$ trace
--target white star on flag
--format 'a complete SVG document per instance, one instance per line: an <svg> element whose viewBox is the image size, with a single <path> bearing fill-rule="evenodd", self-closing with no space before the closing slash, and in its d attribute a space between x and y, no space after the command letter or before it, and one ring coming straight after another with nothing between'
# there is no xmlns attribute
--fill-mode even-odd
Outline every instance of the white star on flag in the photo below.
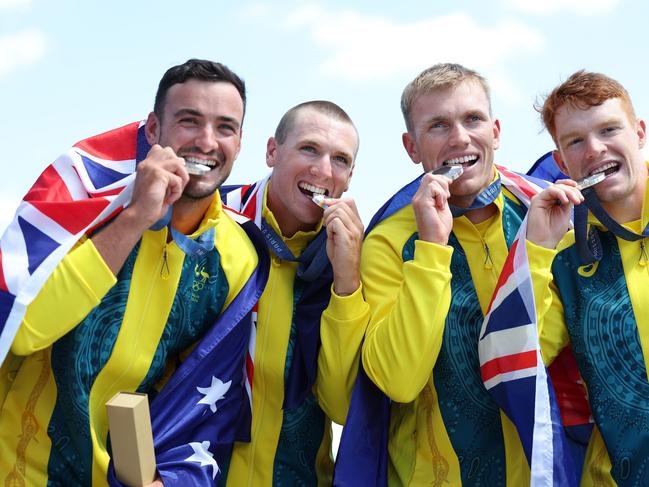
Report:
<svg viewBox="0 0 649 487"><path fill-rule="evenodd" d="M217 411L216 402L224 398L225 395L229 389L232 382L231 380L226 383L224 383L219 379L213 376L212 381L210 386L205 388L197 387L198 392L205 395L197 404L205 404L209 405L211 410L213 413Z"/></svg>
<svg viewBox="0 0 649 487"><path fill-rule="evenodd" d="M189 445L195 452L188 458L184 461L188 461L200 463L200 467L207 466L213 466L213 472L212 476L215 480L216 475L220 470L216 462L213 457L213 454L209 451L210 443L209 441L203 441L202 443L196 442L189 443Z"/></svg>

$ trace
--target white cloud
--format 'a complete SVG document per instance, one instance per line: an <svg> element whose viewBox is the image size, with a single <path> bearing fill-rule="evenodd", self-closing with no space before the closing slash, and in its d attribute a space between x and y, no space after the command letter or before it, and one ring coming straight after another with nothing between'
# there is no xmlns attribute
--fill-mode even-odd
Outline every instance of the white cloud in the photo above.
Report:
<svg viewBox="0 0 649 487"><path fill-rule="evenodd" d="M31 0L0 0L0 9L8 9L15 8L30 7L31 5Z"/></svg>
<svg viewBox="0 0 649 487"><path fill-rule="evenodd" d="M619 5L620 0L544 0L540 1L536 0L501 0L504 5L519 11L531 14L549 15L564 12L570 12L575 14L584 16L605 14L610 12Z"/></svg>
<svg viewBox="0 0 649 487"><path fill-rule="evenodd" d="M40 31L33 29L28 29L16 34L0 37L0 76L6 75L21 66L33 64L42 58L47 48L47 41L44 35Z"/></svg>
<svg viewBox="0 0 649 487"><path fill-rule="evenodd" d="M510 59L541 52L546 44L544 38L538 30L514 20L505 20L488 26L464 13L458 13L425 19L409 23L399 23L379 16L365 16L350 10L338 11L326 10L316 4L309 4L298 9L286 18L282 28L289 30L307 29L312 40L327 51L319 68L321 73L332 77L358 82L368 82L377 78L405 72L415 73L428 66L438 62L458 62L487 73L501 72L499 84L508 90L507 98L517 97L517 91L504 73L503 64Z"/></svg>

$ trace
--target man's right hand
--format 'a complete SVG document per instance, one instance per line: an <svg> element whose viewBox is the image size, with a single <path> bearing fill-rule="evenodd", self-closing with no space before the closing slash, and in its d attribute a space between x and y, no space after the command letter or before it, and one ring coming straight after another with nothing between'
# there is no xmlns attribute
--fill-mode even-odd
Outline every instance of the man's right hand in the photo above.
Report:
<svg viewBox="0 0 649 487"><path fill-rule="evenodd" d="M155 144L150 150L146 158L137 165L135 184L130 205L123 211L135 221L142 223L143 231L148 228L165 215L169 206L179 199L189 179L189 176L184 166L184 159L176 155L173 149Z"/></svg>
<svg viewBox="0 0 649 487"><path fill-rule="evenodd" d="M184 167L184 160L176 155L172 148L164 148L156 144L151 149L145 159L138 164L131 203L111 222L99 232L92 236L92 242L113 274L117 275L131 251L146 230L165 215L170 205L179 199L189 179L189 175Z"/></svg>
<svg viewBox="0 0 649 487"><path fill-rule="evenodd" d="M527 240L537 245L550 249L554 249L565 234L570 228L570 220L573 206L581 204L584 199L575 181L567 179L550 186L532 198L528 213Z"/></svg>
<svg viewBox="0 0 649 487"><path fill-rule="evenodd" d="M453 218L448 203L448 199L450 195L449 185L451 181L445 177L428 173L423 176L418 190L412 200L412 204L415 216L420 240L446 245L453 226Z"/></svg>

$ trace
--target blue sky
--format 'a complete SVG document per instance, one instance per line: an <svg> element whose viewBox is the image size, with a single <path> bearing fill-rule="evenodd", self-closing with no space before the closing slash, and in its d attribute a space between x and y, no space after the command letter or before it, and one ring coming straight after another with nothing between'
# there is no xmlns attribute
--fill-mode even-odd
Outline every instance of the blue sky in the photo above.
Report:
<svg viewBox="0 0 649 487"><path fill-rule="evenodd" d="M640 117L649 115L648 66L645 32L649 8L645 2L626 0L589 0L393 1L245 1L144 1L0 0L0 171L0 231L4 228L23 194L47 164L77 140L147 116L160 77L167 68L196 56L225 62L245 79L250 93L242 149L229 182L249 182L266 174L265 145L281 115L291 106L310 99L329 99L341 105L355 121L362 139L350 195L356 198L365 223L390 194L418 175L421 169L410 162L400 142L404 126L398 105L403 86L426 67L438 62L460 62L481 72L492 82L494 115L501 121L501 145L495 160L516 170L526 170L540 155L553 147L533 108L534 101L580 67L610 74L628 87Z"/></svg>

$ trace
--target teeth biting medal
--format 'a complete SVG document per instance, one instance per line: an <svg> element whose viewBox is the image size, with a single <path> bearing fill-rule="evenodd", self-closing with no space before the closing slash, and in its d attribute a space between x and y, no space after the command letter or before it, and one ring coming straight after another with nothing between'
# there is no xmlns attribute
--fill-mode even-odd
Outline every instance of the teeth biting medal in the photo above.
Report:
<svg viewBox="0 0 649 487"><path fill-rule="evenodd" d="M210 168L209 167L191 162L185 162L185 167L188 173L194 175L203 175L209 172Z"/></svg>
<svg viewBox="0 0 649 487"><path fill-rule="evenodd" d="M328 205L324 203L325 197L326 199L325 195L321 194L315 194L312 196L312 200L315 204L324 209L328 209Z"/></svg>
<svg viewBox="0 0 649 487"><path fill-rule="evenodd" d="M583 190L596 184L604 180L606 176L604 172L600 172L584 178L578 181L577 182L577 187L579 190Z"/></svg>
<svg viewBox="0 0 649 487"><path fill-rule="evenodd" d="M462 166L458 165L444 165L432 171L431 170L431 174L438 175L442 175L448 178L452 181L456 180L458 178L463 174L463 170Z"/></svg>

